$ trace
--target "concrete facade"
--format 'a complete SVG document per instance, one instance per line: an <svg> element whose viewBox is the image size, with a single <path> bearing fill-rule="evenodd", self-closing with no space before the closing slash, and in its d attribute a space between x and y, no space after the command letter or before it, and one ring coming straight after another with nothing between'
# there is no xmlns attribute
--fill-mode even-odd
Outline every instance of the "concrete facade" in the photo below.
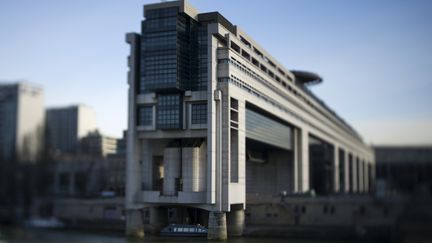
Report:
<svg viewBox="0 0 432 243"><path fill-rule="evenodd" d="M135 236L140 228L132 215L149 207L166 207L169 211L173 207L194 208L208 212L208 222L194 221L209 226L210 239L225 239L230 232L241 232L241 227L230 231L230 221L235 225L244 225L244 209L255 200L263 200L284 194L316 193L321 180L329 186L319 189L326 193L337 193L358 192L358 159L369 165L374 165L374 154L370 147L365 144L357 133L305 87L303 74L287 70L241 30L218 13L199 13L182 0L144 6L145 17L142 34L128 33L125 38L131 49L128 59L129 111L127 157L126 210L130 212L131 222L127 219L126 233ZM155 60L149 58L146 52L162 41L153 39L155 34L150 30L159 23L152 16L167 16L198 29L199 58L196 64L202 72L198 74L197 85L186 83L178 76L179 83L166 84L163 78L155 79L150 74L156 73L149 64ZM320 156L311 156L311 142L316 140L321 148L316 151L324 155L331 168L321 168ZM344 175L339 168L339 149L344 151ZM167 129L163 119L167 113L176 127ZM178 107L178 111L166 110L165 99L178 102L168 108ZM205 119L200 116L199 104L206 104ZM327 170L325 178L315 178L314 170L318 176L321 169ZM344 179L344 188L340 187L340 176ZM352 156L352 166L349 166L348 153ZM188 62L190 66L194 57L190 56ZM188 38L195 37L193 32Z"/></svg>

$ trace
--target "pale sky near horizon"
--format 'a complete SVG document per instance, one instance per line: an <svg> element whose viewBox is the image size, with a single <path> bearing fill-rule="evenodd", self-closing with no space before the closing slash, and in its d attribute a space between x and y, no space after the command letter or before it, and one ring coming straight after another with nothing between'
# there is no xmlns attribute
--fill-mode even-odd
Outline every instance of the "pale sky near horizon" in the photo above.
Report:
<svg viewBox="0 0 432 243"><path fill-rule="evenodd" d="M254 39L288 69L310 70L319 73L325 82L311 89L360 133L366 142L376 144L432 144L432 28L432 1L424 0L366 0L360 1L330 0L326 1L316 0L220 0L216 1L193 0L189 2L201 12L218 11ZM0 82L6 81L23 80L40 85L44 88L46 107L84 103L96 111L98 125L104 133L120 137L127 121L127 86L126 82L128 47L124 40L125 32L139 32L143 4L160 1L135 0L123 1L110 0L100 1L78 0L70 1L32 0L2 0L0 4Z"/></svg>

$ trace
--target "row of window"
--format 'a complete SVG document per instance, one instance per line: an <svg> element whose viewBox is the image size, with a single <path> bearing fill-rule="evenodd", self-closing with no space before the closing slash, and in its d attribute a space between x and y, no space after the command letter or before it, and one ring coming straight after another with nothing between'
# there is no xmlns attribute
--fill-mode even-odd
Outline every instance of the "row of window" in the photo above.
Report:
<svg viewBox="0 0 432 243"><path fill-rule="evenodd" d="M207 105L206 103L203 103L199 104L192 104L191 107L191 123L192 125L201 124L206 124L207 122Z"/></svg>
<svg viewBox="0 0 432 243"><path fill-rule="evenodd" d="M295 90L291 85L286 83L279 77L269 70L263 65L258 62L257 60L252 57L252 62L249 54L239 47L238 45L231 41L231 48L238 53L250 61L254 65L261 70L266 73L273 79L282 85L291 92L292 92L298 97L306 102L310 106L317 111L323 115L327 117L329 116L327 115L316 107L304 96L300 93ZM357 133L341 118L321 100L318 98L306 88L301 89L308 94L314 100L319 103L330 113L335 117L337 121L343 124L342 128L347 132L357 137L358 137ZM287 75L268 58L259 51L253 46L253 50L262 58L280 73L290 81L292 82L291 77ZM250 48L251 48L250 43L241 37L242 42ZM331 116L330 119L334 119Z"/></svg>
<svg viewBox="0 0 432 243"><path fill-rule="evenodd" d="M170 8L152 9L146 11L145 15L146 19L161 18L173 16L177 16L179 10L178 7L170 7Z"/></svg>
<svg viewBox="0 0 432 243"><path fill-rule="evenodd" d="M146 19L145 21L145 25L146 29L158 29L175 28L177 23L177 16L172 16L168 17L159 19Z"/></svg>
<svg viewBox="0 0 432 243"><path fill-rule="evenodd" d="M245 73L260 82L263 83L270 88L270 89L279 94L283 97L285 97L285 96L281 91L268 81L249 68L244 65L235 59L236 58L231 57L231 59L222 59L218 60L218 63L228 63L232 65ZM282 84L288 91L292 93L296 96L303 100L310 106L317 111L325 116L321 111L302 95L290 86L283 82ZM348 132L355 135L351 130L345 130ZM325 107L326 107L324 103L322 103ZM327 109L328 110L331 112L331 110ZM335 116L337 115L333 113Z"/></svg>
<svg viewBox="0 0 432 243"><path fill-rule="evenodd" d="M157 122L158 128L165 129L181 128L181 108L178 102L180 102L179 99L169 95L165 96L160 96L159 99L157 117ZM191 124L196 125L207 124L207 103L198 103L196 104L191 104ZM137 120L138 126L153 126L153 105L147 105L143 106L138 106L138 122Z"/></svg>

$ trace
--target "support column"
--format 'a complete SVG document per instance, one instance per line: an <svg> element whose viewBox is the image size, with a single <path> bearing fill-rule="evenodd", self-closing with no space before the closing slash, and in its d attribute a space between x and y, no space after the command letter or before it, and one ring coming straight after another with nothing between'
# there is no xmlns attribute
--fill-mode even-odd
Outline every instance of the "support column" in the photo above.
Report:
<svg viewBox="0 0 432 243"><path fill-rule="evenodd" d="M136 238L141 239L139 238L144 238L145 235L143 225L143 218L142 211L138 209L127 209L126 212L126 236L132 238Z"/></svg>
<svg viewBox="0 0 432 243"><path fill-rule="evenodd" d="M308 135L309 137L308 131L304 128L299 129L294 129L294 142L295 146L294 151L294 162L295 168L294 175L295 181L294 179L295 191L298 192L305 192L309 191L310 187L309 182L309 140Z"/></svg>
<svg viewBox="0 0 432 243"><path fill-rule="evenodd" d="M365 161L364 166L364 174L363 172L364 178L364 192L369 193L369 169L368 171L369 165L367 161Z"/></svg>
<svg viewBox="0 0 432 243"><path fill-rule="evenodd" d="M346 193L348 193L350 192L351 180L350 182L349 171L349 153L346 149L345 151L345 162L344 160L345 166L344 165L345 173L345 187L344 189Z"/></svg>
<svg viewBox="0 0 432 243"><path fill-rule="evenodd" d="M359 159L358 160L358 179L359 177L358 185L358 189L359 193L363 193L364 191L364 176L363 172L364 166L363 167L364 161Z"/></svg>
<svg viewBox="0 0 432 243"><path fill-rule="evenodd" d="M209 212L208 233L207 238L210 240L226 240L227 238L226 212L219 212L211 211L213 212Z"/></svg>
<svg viewBox="0 0 432 243"><path fill-rule="evenodd" d="M245 224L245 216L243 206L242 204L237 204L235 205L231 205L231 211L227 213L227 232L229 236L242 236Z"/></svg>
<svg viewBox="0 0 432 243"><path fill-rule="evenodd" d="M375 185L376 187L375 182L375 166L376 166L375 162L371 161L370 163L369 172L370 170L369 175L369 182L370 180L369 184L370 186L369 185L369 190L375 192Z"/></svg>
<svg viewBox="0 0 432 243"><path fill-rule="evenodd" d="M334 192L336 192L336 193L340 191L339 174L340 174L339 169L340 168L339 163L340 163L339 156L339 147L336 143L333 147L334 149L334 159L333 168L334 186Z"/></svg>
<svg viewBox="0 0 432 243"><path fill-rule="evenodd" d="M176 181L180 176L180 172L181 148L177 147L174 147L170 148L165 148L164 153L163 164L164 162L164 172L163 191L163 195L167 195L172 196L176 195L177 191L176 185Z"/></svg>
<svg viewBox="0 0 432 243"><path fill-rule="evenodd" d="M355 156L353 154L352 156L352 176L351 180L352 184L351 185L352 191L353 193L357 193L358 191L358 186L357 182L358 177L357 172L358 174L357 167L357 161Z"/></svg>
<svg viewBox="0 0 432 243"><path fill-rule="evenodd" d="M130 55L128 59L129 72L128 73L128 82L129 86L128 93L128 125L127 138L126 167L125 198L126 220L126 235L131 237L142 238L144 237L143 219L140 207L136 202L136 197L141 191L141 171L139 151L139 141L136 136L136 85L139 81L139 62L137 61L139 57L141 41L140 35L133 33L128 33L126 36L126 41L130 46Z"/></svg>

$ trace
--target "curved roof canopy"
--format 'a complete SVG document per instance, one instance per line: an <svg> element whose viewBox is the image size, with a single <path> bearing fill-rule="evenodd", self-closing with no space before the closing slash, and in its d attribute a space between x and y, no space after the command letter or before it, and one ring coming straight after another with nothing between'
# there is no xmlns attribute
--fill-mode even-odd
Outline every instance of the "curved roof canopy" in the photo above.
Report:
<svg viewBox="0 0 432 243"><path fill-rule="evenodd" d="M305 85L312 85L321 83L323 80L318 74L311 72L307 71L293 70L291 71L295 76L296 83L299 83Z"/></svg>

